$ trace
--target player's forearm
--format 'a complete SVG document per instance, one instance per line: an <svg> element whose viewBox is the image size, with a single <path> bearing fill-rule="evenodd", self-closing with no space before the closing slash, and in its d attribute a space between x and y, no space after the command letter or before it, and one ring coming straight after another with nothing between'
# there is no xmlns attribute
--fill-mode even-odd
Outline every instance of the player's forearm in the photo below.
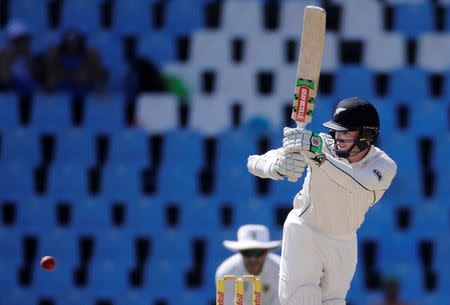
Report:
<svg viewBox="0 0 450 305"><path fill-rule="evenodd" d="M338 184L352 191L361 190L376 191L385 190L389 187L396 172L396 164L379 164L370 168L357 168L336 159L329 154L325 154L325 161L320 165L320 169L322 170L332 179Z"/></svg>

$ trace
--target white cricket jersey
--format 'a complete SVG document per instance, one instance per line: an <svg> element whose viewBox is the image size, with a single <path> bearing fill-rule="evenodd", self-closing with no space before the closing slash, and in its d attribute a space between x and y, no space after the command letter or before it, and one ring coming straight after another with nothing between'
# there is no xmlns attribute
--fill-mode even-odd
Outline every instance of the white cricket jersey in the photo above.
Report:
<svg viewBox="0 0 450 305"><path fill-rule="evenodd" d="M323 150L327 160L319 166L308 166L307 174L304 181L303 188L294 198L294 207L300 210L302 223L317 231L330 236L348 236L354 233L360 226L368 209L381 198L390 185L396 173L397 165L388 155L378 148L372 145L368 153L362 160L350 164L346 159L337 157L332 149L334 142L330 135L321 133L324 139Z"/></svg>
<svg viewBox="0 0 450 305"><path fill-rule="evenodd" d="M280 256L273 253L268 253L260 276L262 285L262 305L279 305L278 289ZM226 275L242 275L249 274L244 265L242 254L238 253L226 259L218 268L216 272L216 278ZM226 281L225 286L225 305L234 305L234 281ZM245 281L244 286L244 305L252 305L252 287L250 282Z"/></svg>

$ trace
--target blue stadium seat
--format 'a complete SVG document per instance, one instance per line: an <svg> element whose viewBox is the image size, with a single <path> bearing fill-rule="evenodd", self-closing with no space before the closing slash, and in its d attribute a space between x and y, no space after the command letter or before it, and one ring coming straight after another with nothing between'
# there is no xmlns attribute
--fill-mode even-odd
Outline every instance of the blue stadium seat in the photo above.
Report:
<svg viewBox="0 0 450 305"><path fill-rule="evenodd" d="M337 71L335 80L336 79L334 91L333 95L339 99L339 100L349 96L360 96L369 98L374 95L373 76L371 71L367 68L359 66L341 66Z"/></svg>
<svg viewBox="0 0 450 305"><path fill-rule="evenodd" d="M115 96L114 95L103 99L95 96L91 96L87 98L86 106L85 110L84 127L95 133L104 133L108 134L124 128L124 105L120 100L121 95Z"/></svg>
<svg viewBox="0 0 450 305"><path fill-rule="evenodd" d="M114 263L123 267L130 268L133 266L135 259L134 239L132 235L125 231L121 229L110 228L105 232L97 237L95 244L95 249L93 255L93 260L99 261L110 260L114 261Z"/></svg>
<svg viewBox="0 0 450 305"><path fill-rule="evenodd" d="M386 136L382 137L383 149L398 165L397 173L387 194L398 200L403 200L407 202L416 203L420 197L422 199L422 183L419 166L419 149L416 137L412 134L395 131L390 134L386 134ZM403 191L408 189L408 192Z"/></svg>
<svg viewBox="0 0 450 305"><path fill-rule="evenodd" d="M162 32L153 32L145 35L140 38L138 44L138 54L143 57L150 59L157 66L161 67L174 60L175 60L175 47L173 38L166 33Z"/></svg>
<svg viewBox="0 0 450 305"><path fill-rule="evenodd" d="M73 273L78 264L78 249L77 245L78 241L70 230L60 229L54 227L45 233L40 235L39 240L38 252L37 257L39 258L48 255L52 255L57 261L56 269L52 272L46 272L40 268L34 268L33 273L33 280L31 289L43 295L50 296L57 298L60 297L73 287Z"/></svg>
<svg viewBox="0 0 450 305"><path fill-rule="evenodd" d="M86 168L81 167L76 164L71 164L57 163L49 168L48 177L48 194L55 196L66 196L69 198L74 198L80 196L87 195L88 191L88 172Z"/></svg>
<svg viewBox="0 0 450 305"><path fill-rule="evenodd" d="M23 0L16 0L10 2L10 14L9 16L10 20L20 20L20 22L24 22L30 32L37 34L45 30L48 26L47 21L47 4L51 1L45 0L46 1Z"/></svg>
<svg viewBox="0 0 450 305"><path fill-rule="evenodd" d="M234 164L246 164L248 156L254 154L258 154L257 141L251 137L247 131L243 129L230 129L219 135L217 143L216 164L225 168L229 165ZM248 139L252 139L251 141Z"/></svg>
<svg viewBox="0 0 450 305"><path fill-rule="evenodd" d="M358 235L362 238L383 238L384 236L388 236L396 230L394 203L387 199L384 198L379 202L369 209L365 217L365 220L358 231Z"/></svg>
<svg viewBox="0 0 450 305"><path fill-rule="evenodd" d="M433 137L438 134L446 134L449 130L449 126L448 105L445 104L445 101L433 100L427 100L417 104L413 107L411 107L410 128L411 132L419 136L426 136Z"/></svg>
<svg viewBox="0 0 450 305"><path fill-rule="evenodd" d="M148 302L152 302L154 298L154 294L157 292L152 290L136 289L129 289L122 295L118 296L115 300L115 305L138 305L142 304L142 300L152 300Z"/></svg>
<svg viewBox="0 0 450 305"><path fill-rule="evenodd" d="M448 259L450 256L450 240L448 234L446 234L435 243L436 247L434 261L434 267L438 274L439 280L438 279L437 291L439 294L443 294L448 296L450 289L450 263ZM448 225L447 227L447 233L448 231Z"/></svg>
<svg viewBox="0 0 450 305"><path fill-rule="evenodd" d="M188 35L204 26L203 21L203 5L202 1L189 2L181 0L176 0L168 2L166 10L166 22L165 26L167 31L172 34L179 35Z"/></svg>
<svg viewBox="0 0 450 305"><path fill-rule="evenodd" d="M49 47L54 46L56 46L59 42L61 38L61 31L49 29L47 30L39 33L39 39L36 39L32 40L31 45L32 43L32 48L35 54L42 54L47 51Z"/></svg>
<svg viewBox="0 0 450 305"><path fill-rule="evenodd" d="M185 276L184 273L187 268L179 264L179 260L172 260L163 256L161 258L150 260L145 269L145 289L149 289L155 292L155 299L163 299L168 301L168 304L174 304L175 299L178 299L179 294L173 292L175 291L180 292L184 290L184 280Z"/></svg>
<svg viewBox="0 0 450 305"><path fill-rule="evenodd" d="M411 103L411 104L422 103L423 100L428 98L428 79L426 73L422 69L418 68L408 68L406 67L395 70L391 73L391 78L388 91L388 97L396 101L399 101Z"/></svg>
<svg viewBox="0 0 450 305"><path fill-rule="evenodd" d="M97 50L101 57L102 61L109 73L108 84L111 90L122 90L124 85L124 80L127 68L127 65L121 37L115 33L110 31L104 31L97 33L93 33L88 37L90 45Z"/></svg>
<svg viewBox="0 0 450 305"><path fill-rule="evenodd" d="M313 115L313 119L312 124L308 125L308 129L313 130L319 132L328 132L328 129L323 126L322 124L327 121L331 119L334 113L335 107L338 101L332 98L325 97L321 96L316 97L317 106L314 110ZM281 144L281 134L278 134L278 140Z"/></svg>
<svg viewBox="0 0 450 305"><path fill-rule="evenodd" d="M22 287L18 285L15 285L9 289L5 289L2 292L2 302L4 299L7 303L4 304L13 305L23 305L24 299L25 299L32 303L33 304L37 303L37 301L35 295L35 291L30 289L27 287ZM5 288L8 286L6 284Z"/></svg>
<svg viewBox="0 0 450 305"><path fill-rule="evenodd" d="M9 260L15 257L14 256L8 257L2 255L2 259L0 261L0 292L2 295L2 299L9 302L8 296L8 292L15 288L17 284L19 276L19 272L18 271L22 263L17 260ZM15 254L15 256L20 256L21 252L18 250ZM2 245L4 244L2 241Z"/></svg>
<svg viewBox="0 0 450 305"><path fill-rule="evenodd" d="M165 204L159 197L146 197L142 196L133 201L127 201L127 230L135 234L149 234L156 235L162 232L166 228L165 219Z"/></svg>
<svg viewBox="0 0 450 305"><path fill-rule="evenodd" d="M57 216L52 199L46 197L30 196L26 199L22 200L17 213L17 221L16 223L19 228L25 232L30 233L41 234L47 231L53 230L57 224L56 219Z"/></svg>
<svg viewBox="0 0 450 305"><path fill-rule="evenodd" d="M68 129L71 125L71 107L69 94L37 94L34 99L31 116L32 118L32 123L35 129L40 132L54 133L62 129Z"/></svg>
<svg viewBox="0 0 450 305"><path fill-rule="evenodd" d="M268 200L260 198L254 196L247 200L241 201L237 201L237 208L235 211L235 220L238 225L242 225L250 223L262 223L266 225L270 228L275 225L276 215L273 210L270 206Z"/></svg>
<svg viewBox="0 0 450 305"><path fill-rule="evenodd" d="M71 230L54 226L54 227L45 234L41 234L39 238L38 257L42 257L46 255L52 255L57 261L58 272L63 269L68 272L72 272L71 268L78 264L78 236ZM55 215L54 211L50 210L48 212Z"/></svg>
<svg viewBox="0 0 450 305"><path fill-rule="evenodd" d="M156 0L116 0L113 12L113 27L114 31L123 35L144 35L153 30L153 20L152 7L155 1Z"/></svg>
<svg viewBox="0 0 450 305"><path fill-rule="evenodd" d="M115 299L116 297L126 293L128 286L128 279L129 269L127 266L117 262L113 259L96 259L91 263L88 282L88 288L96 298L110 298Z"/></svg>
<svg viewBox="0 0 450 305"><path fill-rule="evenodd" d="M144 283L144 288L154 290L159 297L167 298L174 294L173 291L182 291L184 288L184 274L192 264L190 239L184 234L175 230L167 230L153 238L153 249L152 254L145 268Z"/></svg>
<svg viewBox="0 0 450 305"><path fill-rule="evenodd" d="M420 3L409 3L399 4L395 6L394 11L393 30L400 32L408 38L415 38L422 33L427 32L433 31L434 17L433 19L434 14L432 4L425 1Z"/></svg>
<svg viewBox="0 0 450 305"><path fill-rule="evenodd" d="M444 71L444 82L442 90L443 88L443 93L442 98L448 100L450 97L450 71L446 71L445 73ZM448 14L449 15L450 17L450 14Z"/></svg>
<svg viewBox="0 0 450 305"><path fill-rule="evenodd" d="M223 200L228 200L235 201L233 200L243 201L248 200L251 196L255 194L255 186L256 184L254 176L250 175L246 167L246 163L242 162L241 164L230 164L226 167L220 166L216 171L216 184L215 195L219 198Z"/></svg>
<svg viewBox="0 0 450 305"><path fill-rule="evenodd" d="M441 201L441 203L446 205L450 207L447 199L449 198L450 194L450 162L445 158L440 158L440 156L447 156L450 152L450 134L447 134L443 136L439 136L439 141L435 141L434 152L435 158L439 158L439 169L436 184L436 199Z"/></svg>
<svg viewBox="0 0 450 305"><path fill-rule="evenodd" d="M102 236L107 230L111 228L111 220L109 207L103 198L90 197L86 197L74 202L72 206L72 221L73 229L79 236L83 235L90 235L95 237Z"/></svg>
<svg viewBox="0 0 450 305"><path fill-rule="evenodd" d="M412 302L418 299L424 289L422 284L423 278L423 274L421 266L416 262L405 262L400 260L396 261L390 265L383 268L384 272L399 280L401 287L399 298L408 302ZM418 251L409 253L409 255L414 257ZM403 253L405 253L406 249L398 249Z"/></svg>
<svg viewBox="0 0 450 305"><path fill-rule="evenodd" d="M62 11L61 26L64 28L74 27L85 33L89 33L96 32L100 31L101 27L100 17L101 15L101 5L104 0L74 0L70 1L64 1L62 5ZM80 22L81 19L84 22Z"/></svg>
<svg viewBox="0 0 450 305"><path fill-rule="evenodd" d="M149 137L147 133L139 129L125 129L113 134L111 138L108 162L112 164L117 163L123 163L134 166L137 168L142 168L149 165L151 158L151 150L149 146Z"/></svg>
<svg viewBox="0 0 450 305"><path fill-rule="evenodd" d="M22 236L23 232L21 228L17 226L5 228L4 226L0 231L0 244L2 251L2 260L0 260L0 269L6 270L4 269L13 270L9 268L16 268L22 263L22 258L20 254L22 250ZM4 283L7 278L3 272L0 272L0 284L8 284L10 285L14 283ZM9 267L3 264L4 262L12 266ZM10 278L14 277L14 273L11 273Z"/></svg>
<svg viewBox="0 0 450 305"><path fill-rule="evenodd" d="M191 235L198 236L205 236L209 238L215 238L216 234L220 227L220 216L219 203L217 199L212 197L208 197L196 196L193 200L185 201L181 208L181 224L186 232Z"/></svg>
<svg viewBox="0 0 450 305"><path fill-rule="evenodd" d="M434 200L425 202L419 206L415 207L412 214L413 217L412 222L412 227L411 229L414 235L419 239L424 239L439 240L444 237L448 236L448 233L450 229L450 223L449 218L448 207L443 205L439 200Z"/></svg>
<svg viewBox="0 0 450 305"><path fill-rule="evenodd" d="M211 286L209 289L205 287L207 285L202 285L202 288L198 289L183 289L180 294L179 296L173 295L173 303L177 303L177 298L180 298L184 300L189 304L210 304L214 297L212 296L211 291L213 291L214 287L215 286L209 285ZM203 281L209 283L214 282L209 278L203 277L207 280Z"/></svg>
<svg viewBox="0 0 450 305"><path fill-rule="evenodd" d="M128 165L124 164L109 164L104 167L102 173L101 194L106 198L117 200L130 198L134 198L140 194L141 190L141 171L138 170Z"/></svg>
<svg viewBox="0 0 450 305"><path fill-rule="evenodd" d="M19 163L24 166L36 166L40 161L40 145L38 136L34 129L28 128L19 128L12 130L2 136L2 159L8 162L12 162Z"/></svg>
<svg viewBox="0 0 450 305"><path fill-rule="evenodd" d="M167 229L159 234L152 236L152 251L149 260L145 269L144 282L144 289L150 289L156 292L162 296L167 297L175 291L181 291L184 286L184 275L182 271L187 271L193 262L192 253L191 240L184 231L171 229ZM172 289L168 289L171 285Z"/></svg>
<svg viewBox="0 0 450 305"><path fill-rule="evenodd" d="M88 134L83 128L73 128L71 129L61 131L58 135L55 147L54 164L73 164L86 169L94 165L96 158L95 146L93 137Z"/></svg>
<svg viewBox="0 0 450 305"><path fill-rule="evenodd" d="M166 168L166 166L171 167L175 164L182 168L195 169L199 169L202 164L204 159L203 152L203 137L199 132L188 129L181 129L167 133L164 138L163 143L162 167Z"/></svg>
<svg viewBox="0 0 450 305"><path fill-rule="evenodd" d="M391 132L398 129L397 116L397 112L396 110L398 106L395 101L387 98L381 99L377 99L375 98L369 101L375 106L379 114L380 124L380 133L378 139L377 146L383 149L382 145L384 145L383 140L385 136L389 137Z"/></svg>
<svg viewBox="0 0 450 305"><path fill-rule="evenodd" d="M270 181L269 196L270 200L285 203L291 206L295 195L299 192L302 187L306 173L307 167L304 173L295 183L290 182L286 179L282 181ZM259 177L254 179L260 179Z"/></svg>
<svg viewBox="0 0 450 305"><path fill-rule="evenodd" d="M158 195L172 201L177 201L190 200L196 195L198 190L197 183L198 169L190 165L188 159L182 163L182 161L175 161L169 166L164 166L160 168L158 182Z"/></svg>
<svg viewBox="0 0 450 305"><path fill-rule="evenodd" d="M448 300L449 296L448 290L442 290L444 291L435 292L431 292L422 294L421 299L421 304L426 305L439 305Z"/></svg>
<svg viewBox="0 0 450 305"><path fill-rule="evenodd" d="M390 268L396 264L402 263L403 264L418 264L419 260L418 253L418 247L417 243L412 234L401 232L394 232L389 235L389 239L385 239L381 240L378 244L378 259L379 267L383 270L390 270Z"/></svg>
<svg viewBox="0 0 450 305"><path fill-rule="evenodd" d="M17 96L13 93L2 93L0 96L0 131L5 132L11 129L17 128L19 124L19 109L18 105Z"/></svg>
<svg viewBox="0 0 450 305"><path fill-rule="evenodd" d="M20 163L6 161L5 159L0 162L0 193L2 197L7 198L25 198L31 195L34 191L33 174L33 170L31 166Z"/></svg>

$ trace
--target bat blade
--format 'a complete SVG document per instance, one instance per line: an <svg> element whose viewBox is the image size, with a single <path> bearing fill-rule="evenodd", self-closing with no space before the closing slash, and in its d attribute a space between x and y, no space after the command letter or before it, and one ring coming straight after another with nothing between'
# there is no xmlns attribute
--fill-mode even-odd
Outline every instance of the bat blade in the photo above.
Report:
<svg viewBox="0 0 450 305"><path fill-rule="evenodd" d="M300 50L298 62L295 88L293 106L291 118L297 122L297 127L304 128L307 124L311 122L318 88L318 84L323 54L324 42L326 26L326 13L324 9L316 6L306 6L304 14L301 38Z"/></svg>

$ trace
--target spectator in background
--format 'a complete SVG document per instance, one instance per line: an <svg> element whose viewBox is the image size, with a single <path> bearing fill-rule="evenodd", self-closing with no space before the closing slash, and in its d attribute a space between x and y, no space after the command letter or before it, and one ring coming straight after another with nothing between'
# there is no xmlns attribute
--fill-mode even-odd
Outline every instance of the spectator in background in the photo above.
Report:
<svg viewBox="0 0 450 305"><path fill-rule="evenodd" d="M34 55L31 48L31 38L27 28L24 24L19 21L12 21L7 25L8 45L4 48L0 50L0 90L13 90L22 96L30 96L37 89L39 76L42 72L39 57Z"/></svg>
<svg viewBox="0 0 450 305"><path fill-rule="evenodd" d="M94 91L101 92L105 89L106 73L105 68L103 67L101 59L96 50L87 46L85 37L82 33L75 29L69 29L63 33L61 41L57 46L50 47L45 55L45 86L48 91L63 90L70 92L74 97L84 97L89 93Z"/></svg>
<svg viewBox="0 0 450 305"><path fill-rule="evenodd" d="M378 303L371 305L409 305L409 303L404 302L399 299L400 289L400 284L397 279L393 278L389 278L384 281L383 284L382 288L383 288L384 297L382 301Z"/></svg>
<svg viewBox="0 0 450 305"><path fill-rule="evenodd" d="M233 275L240 276L249 274L257 276L260 276L262 285L262 305L279 305L278 289L280 256L269 252L281 245L281 240L270 241L269 231L267 227L263 225L258 225L250 224L241 226L237 233L238 241L225 240L223 243L226 248L230 250L238 253L226 259L218 268L216 272L216 284L218 278L227 275ZM233 305L233 282L226 282L225 287L225 305ZM245 286L245 290L244 295L245 305L250 305L252 299L251 294L252 290Z"/></svg>
<svg viewBox="0 0 450 305"><path fill-rule="evenodd" d="M168 88L167 87L165 80L158 68L153 62L148 59L132 54L128 59L128 64L129 68L127 74L125 78L125 90L127 95L129 99L134 100L137 94L145 92L166 92Z"/></svg>

